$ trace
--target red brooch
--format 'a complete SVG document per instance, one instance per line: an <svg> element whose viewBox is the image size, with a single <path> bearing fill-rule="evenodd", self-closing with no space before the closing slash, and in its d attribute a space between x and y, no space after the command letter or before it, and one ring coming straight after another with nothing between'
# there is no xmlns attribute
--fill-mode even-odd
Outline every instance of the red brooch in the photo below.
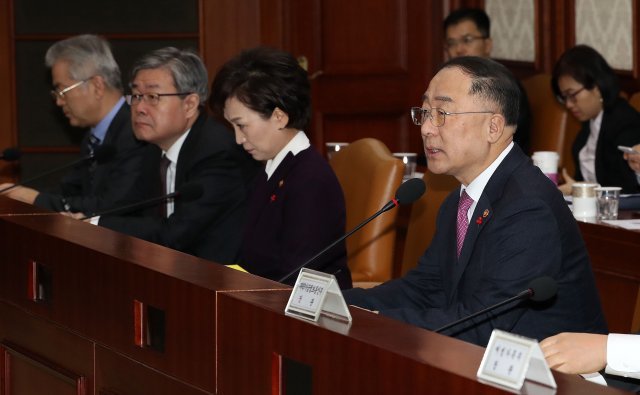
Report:
<svg viewBox="0 0 640 395"><path fill-rule="evenodd" d="M272 202L275 202L277 198L276 195L277 194L272 194L270 198L271 203Z"/></svg>
<svg viewBox="0 0 640 395"><path fill-rule="evenodd" d="M483 218L479 216L476 220L476 222L478 225L482 224L483 220Z"/></svg>

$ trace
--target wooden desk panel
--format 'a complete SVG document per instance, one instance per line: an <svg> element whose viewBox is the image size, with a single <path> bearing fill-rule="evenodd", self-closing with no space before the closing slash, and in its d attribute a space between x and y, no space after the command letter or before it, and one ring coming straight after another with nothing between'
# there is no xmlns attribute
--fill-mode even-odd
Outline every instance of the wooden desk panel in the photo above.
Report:
<svg viewBox="0 0 640 395"><path fill-rule="evenodd" d="M204 395L208 393L176 380L171 377L150 369L138 362L101 346L96 346L96 359L95 386L97 395L123 395L127 394L144 395Z"/></svg>
<svg viewBox="0 0 640 395"><path fill-rule="evenodd" d="M25 313L16 307L0 301L0 370L5 380L0 380L5 388L0 388L0 393L8 395L51 394L92 394L93 382L93 343L51 323L45 322L35 315Z"/></svg>
<svg viewBox="0 0 640 395"><path fill-rule="evenodd" d="M322 318L319 324L309 323L282 314L290 292L253 292L225 293L220 295L218 309L218 394L260 394L277 393L273 385L273 356L281 355L311 366L313 394L458 394L502 394L508 392L477 382L476 375L484 350L480 347L351 307L353 318L351 327L333 320ZM577 377L553 372L559 387L557 394L575 394L624 393L587 382ZM529 383L529 393L550 394L554 392Z"/></svg>
<svg viewBox="0 0 640 395"><path fill-rule="evenodd" d="M284 316L282 312L289 294L285 286L149 243L58 215L8 215L29 212L27 206L0 198L0 247L3 252L0 270L0 340L19 345L67 370L66 378L84 377L88 395L94 390L110 394L137 393L142 387L165 393L180 392L235 394L272 393L272 362L276 353L313 366L313 394L362 393L462 393L495 394L503 391L477 382L474 376L482 355L482 348L353 308L354 323L351 327L325 318L317 325ZM164 352L134 345L134 299L165 312L166 336ZM27 298L30 261L40 263L51 274L50 299L41 303ZM621 393L595 386L570 376L556 374L560 394L579 393ZM636 282L632 265L623 264L615 271ZM635 245L635 239L626 240L623 235L614 239ZM594 239L606 237L595 227Z"/></svg>
<svg viewBox="0 0 640 395"><path fill-rule="evenodd" d="M627 333L640 332L640 232L627 230L602 224L578 222L589 253L598 289L610 332Z"/></svg>
<svg viewBox="0 0 640 395"><path fill-rule="evenodd" d="M229 291L252 289L286 289L284 285L233 270L214 263L59 215L47 216L20 216L0 217L0 249L5 254L0 263L0 298L61 326L69 328L90 340L106 345L135 360L210 392L215 390L215 321L217 293L222 290ZM161 351L135 344L135 329L134 300L164 312L164 328L165 340ZM46 269L51 277L50 298L43 302L35 302L27 298L31 267L33 260Z"/></svg>

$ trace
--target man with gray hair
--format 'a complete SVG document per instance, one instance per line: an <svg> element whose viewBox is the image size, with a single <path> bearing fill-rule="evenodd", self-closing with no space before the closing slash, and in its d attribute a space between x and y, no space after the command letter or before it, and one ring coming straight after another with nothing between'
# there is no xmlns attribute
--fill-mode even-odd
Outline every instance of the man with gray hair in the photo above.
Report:
<svg viewBox="0 0 640 395"><path fill-rule="evenodd" d="M51 68L53 88L51 94L56 103L62 110L72 126L90 129L82 141L80 154L87 159L81 162L62 178L60 185L60 193L41 192L27 187L15 187L7 193L9 197L52 210L62 212L94 213L147 198L148 190L142 176L145 156L152 155L156 148L135 138L131 127L130 110L123 96L120 70L113 56L108 41L93 35L79 35L57 42L48 49L45 58L46 67ZM12 185L5 183L0 190ZM100 149L104 154L99 156Z"/></svg>
<svg viewBox="0 0 640 395"><path fill-rule="evenodd" d="M505 67L489 59L465 56L452 59L443 65L431 81L422 98L421 106L410 109L412 120L420 128L429 171L454 176L462 185L450 194L439 209L434 238L414 269L401 278L392 280L372 289L354 289L343 292L347 303L378 311L382 314L483 346L487 345L493 329L499 329L539 339L564 331L606 333L607 328L595 284L586 248L575 220L560 192L532 162L513 141L519 109L517 81ZM530 283L542 277L552 277L557 284L557 295L553 295L553 282L549 283L546 300L535 303L536 298L506 305L466 321L458 321L535 286Z"/></svg>
<svg viewBox="0 0 640 395"><path fill-rule="evenodd" d="M137 61L132 69L131 94L126 97L132 109L133 128L136 137L159 147L163 151L157 155L158 170L153 177L157 190L164 194L179 192L188 185L199 185L203 191L202 197L190 200L178 198L161 203L159 212L137 218L113 216L102 216L99 221L100 225L200 257L222 263L235 263L241 242L248 185L258 165L235 142L233 133L221 124L208 117L204 108L208 94L208 79L206 69L200 57L195 52L168 47L151 52Z"/></svg>

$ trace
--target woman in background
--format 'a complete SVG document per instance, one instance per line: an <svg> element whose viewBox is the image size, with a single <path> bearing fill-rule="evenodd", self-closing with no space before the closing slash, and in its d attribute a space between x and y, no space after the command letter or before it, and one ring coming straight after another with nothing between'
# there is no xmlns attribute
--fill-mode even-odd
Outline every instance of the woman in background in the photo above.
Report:
<svg viewBox="0 0 640 395"><path fill-rule="evenodd" d="M282 278L301 265L344 233L346 212L343 192L335 175L326 160L313 148L303 130L308 126L311 113L310 86L306 71L301 68L294 57L286 52L261 47L245 51L226 63L218 73L212 84L211 108L226 119L233 127L237 142L256 160L266 162L264 170L256 178L249 206L239 264L250 273L291 284L295 282L297 273L286 279ZM343 241L308 266L335 275L341 288L351 288L351 276L346 261L346 247Z"/></svg>
<svg viewBox="0 0 640 395"><path fill-rule="evenodd" d="M640 143L640 114L621 97L617 76L601 55L592 48L585 45L579 45L566 51L556 63L552 76L552 88L559 101L583 124L573 144L572 151L576 171L573 178L563 169L563 176L566 182L558 188L565 194L571 194L571 186L576 181L596 182L603 186L620 186L623 193L635 193L640 191L635 174L629 167L622 154L617 148L619 145L632 146Z"/></svg>

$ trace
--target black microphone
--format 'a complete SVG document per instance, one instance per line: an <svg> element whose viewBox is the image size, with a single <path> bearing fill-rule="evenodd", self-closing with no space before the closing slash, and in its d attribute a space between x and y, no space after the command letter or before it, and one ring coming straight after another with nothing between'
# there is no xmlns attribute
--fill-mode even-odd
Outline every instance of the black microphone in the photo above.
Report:
<svg viewBox="0 0 640 395"><path fill-rule="evenodd" d="M556 295L558 286L556 282L553 278L544 276L546 277L539 277L531 281L528 288L514 296L489 307L453 322L435 330L436 333L440 333L457 325L507 304L517 300L526 299L530 299L535 302L543 302L550 299Z"/></svg>
<svg viewBox="0 0 640 395"><path fill-rule="evenodd" d="M412 178L401 184L396 191L395 198L384 205L381 209L361 223L349 232L339 238L311 258L279 280L279 282L284 282L297 273L301 269L306 267L318 258L324 254L336 245L363 227L381 214L401 204L411 204L422 196L426 189L424 181L419 178Z"/></svg>
<svg viewBox="0 0 640 395"><path fill-rule="evenodd" d="M128 213L135 211L139 209L149 207L170 199L174 199L179 198L183 201L190 201L199 199L203 194L203 188L201 184L197 183L189 183L182 186L180 189L168 194L151 198L146 200L115 208L99 212L93 213L82 218L79 220L84 220L99 216Z"/></svg>
<svg viewBox="0 0 640 395"><path fill-rule="evenodd" d="M101 164L108 162L114 158L116 153L115 147L111 145L103 144L95 150L93 154L88 155L69 163L63 165L22 181L4 189L0 190L0 194L8 191L17 187L39 179L64 169L69 168L88 160L95 160L96 163Z"/></svg>
<svg viewBox="0 0 640 395"><path fill-rule="evenodd" d="M21 154L21 152L16 148L6 148L0 155L0 159L7 161L14 161L20 158Z"/></svg>

